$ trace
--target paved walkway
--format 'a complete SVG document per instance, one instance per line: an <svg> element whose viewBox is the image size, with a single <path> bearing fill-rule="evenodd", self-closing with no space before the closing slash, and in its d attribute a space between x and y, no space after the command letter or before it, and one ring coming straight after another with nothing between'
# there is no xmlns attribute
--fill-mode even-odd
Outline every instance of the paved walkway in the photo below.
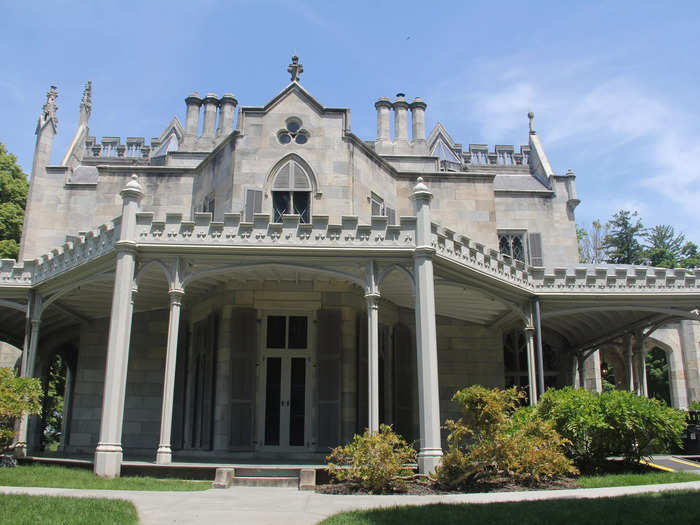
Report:
<svg viewBox="0 0 700 525"><path fill-rule="evenodd" d="M418 505L432 503L484 503L575 498L595 498L674 490L700 490L700 481L684 483L591 489L577 489L431 496L371 496L363 495L349 496L325 495L285 488L259 488L239 487L228 489L212 489L201 492L150 492L65 489L21 487L0 487L0 493L113 498L131 501L137 507L141 525L232 523L238 525L257 524L311 525L335 513L347 510L386 507L402 504Z"/></svg>

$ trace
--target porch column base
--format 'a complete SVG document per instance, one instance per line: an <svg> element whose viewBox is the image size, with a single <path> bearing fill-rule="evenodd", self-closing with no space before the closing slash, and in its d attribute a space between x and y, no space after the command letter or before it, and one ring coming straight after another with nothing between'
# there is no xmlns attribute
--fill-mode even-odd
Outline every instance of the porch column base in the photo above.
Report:
<svg viewBox="0 0 700 525"><path fill-rule="evenodd" d="M441 448L425 448L420 451L418 455L418 462L419 472L422 474L434 474L436 469L440 465L443 454Z"/></svg>
<svg viewBox="0 0 700 525"><path fill-rule="evenodd" d="M160 444L157 450L156 459L156 464L167 465L172 463L172 454L171 447L168 445Z"/></svg>
<svg viewBox="0 0 700 525"><path fill-rule="evenodd" d="M98 477L112 478L119 477L120 475L123 452L120 444L98 444L95 452L94 467L94 472Z"/></svg>

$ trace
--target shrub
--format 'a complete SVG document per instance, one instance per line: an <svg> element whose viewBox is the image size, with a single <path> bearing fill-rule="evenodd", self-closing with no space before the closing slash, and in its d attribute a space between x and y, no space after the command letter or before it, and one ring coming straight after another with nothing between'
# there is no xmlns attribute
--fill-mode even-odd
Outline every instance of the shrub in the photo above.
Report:
<svg viewBox="0 0 700 525"><path fill-rule="evenodd" d="M594 470L605 461L610 452L605 439L605 434L609 427L602 412L598 394L582 389L575 389L570 386L559 390L550 389L540 397L536 410L539 417L550 422L559 434L566 439L565 450L566 454L580 468L585 471Z"/></svg>
<svg viewBox="0 0 700 525"><path fill-rule="evenodd" d="M460 488L473 482L499 476L509 476L520 482L531 483L548 478L576 472L570 460L564 455L562 447L564 443L551 424L538 419L535 412L528 407L518 408L526 396L516 388L506 389L490 389L477 385L458 391L452 400L462 405L462 417L457 421L448 420L445 427L449 430L448 449L436 474L439 483L454 488Z"/></svg>
<svg viewBox="0 0 700 525"><path fill-rule="evenodd" d="M689 404L688 409L690 411L700 411L700 400L695 400Z"/></svg>
<svg viewBox="0 0 700 525"><path fill-rule="evenodd" d="M41 408L40 401L42 391L40 381L34 378L17 378L12 370L0 367L0 453L4 452L11 444L15 436L14 422L25 413L30 414L38 414Z"/></svg>
<svg viewBox="0 0 700 525"><path fill-rule="evenodd" d="M382 493L405 489L405 484L402 478L413 474L412 467L406 464L416 462L416 451L404 441L402 437L396 434L390 426L382 424L378 432L371 434L367 428L363 435L355 435L350 443L344 446L336 447L327 458L329 474L334 478L341 481L347 480L356 483L363 489L371 493Z"/></svg>
<svg viewBox="0 0 700 525"><path fill-rule="evenodd" d="M567 440L566 453L582 470L589 471L594 470L604 464L608 456L623 456L627 462L637 463L646 455L667 450L680 442L680 437L685 427L684 413L669 407L657 400L639 397L632 393L618 390L597 394L581 389L566 388L559 390L548 390L540 399L537 409L539 417L552 423L555 429Z"/></svg>

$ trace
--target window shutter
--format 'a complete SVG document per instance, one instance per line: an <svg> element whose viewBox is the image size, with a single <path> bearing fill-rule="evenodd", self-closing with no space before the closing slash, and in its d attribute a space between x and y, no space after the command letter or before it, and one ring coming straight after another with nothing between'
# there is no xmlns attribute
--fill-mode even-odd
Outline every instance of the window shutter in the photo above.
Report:
<svg viewBox="0 0 700 525"><path fill-rule="evenodd" d="M256 190L248 189L246 193L246 200L244 218L244 222L252 222L254 213L260 213L262 208L262 190Z"/></svg>
<svg viewBox="0 0 700 525"><path fill-rule="evenodd" d="M318 310L317 317L318 336L317 340L318 390L318 419L319 423L318 446L325 450L335 447L340 443L341 409L341 373L342 351L342 318L340 310Z"/></svg>
<svg viewBox="0 0 700 525"><path fill-rule="evenodd" d="M386 213L388 217L388 221L389 225L392 225L396 224L396 212L393 208L387 207L386 208Z"/></svg>
<svg viewBox="0 0 700 525"><path fill-rule="evenodd" d="M530 265L533 266L543 266L542 241L541 237L541 233L530 233L528 236L528 242Z"/></svg>
<svg viewBox="0 0 700 525"><path fill-rule="evenodd" d="M409 443L414 441L419 437L414 420L414 416L417 412L417 381L416 356L409 328L402 324L396 324L393 331L393 371L395 426L396 432L403 436Z"/></svg>
<svg viewBox="0 0 700 525"><path fill-rule="evenodd" d="M290 161L281 168L276 176L273 186L273 189L290 189L290 178L293 164Z"/></svg>
<svg viewBox="0 0 700 525"><path fill-rule="evenodd" d="M253 449L253 430L255 395L256 361L257 347L257 314L255 309L241 308L232 309L231 324L231 347L230 362L231 384L230 399L231 449Z"/></svg>

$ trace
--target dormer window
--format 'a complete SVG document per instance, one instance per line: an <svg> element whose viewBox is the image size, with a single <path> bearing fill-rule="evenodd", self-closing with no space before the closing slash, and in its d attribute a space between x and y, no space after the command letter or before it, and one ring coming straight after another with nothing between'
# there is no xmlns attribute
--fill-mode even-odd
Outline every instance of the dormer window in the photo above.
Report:
<svg viewBox="0 0 700 525"><path fill-rule="evenodd" d="M300 145L308 142L309 134L305 129L302 129L302 121L296 117L290 117L286 122L286 128L279 131L278 134L278 139L281 144L288 144L293 141Z"/></svg>
<svg viewBox="0 0 700 525"><path fill-rule="evenodd" d="M310 222L310 211L312 187L310 177L304 168L294 160L289 160L279 169L271 187L273 210L273 222L281 222L283 215L288 214L299 215L301 224Z"/></svg>

